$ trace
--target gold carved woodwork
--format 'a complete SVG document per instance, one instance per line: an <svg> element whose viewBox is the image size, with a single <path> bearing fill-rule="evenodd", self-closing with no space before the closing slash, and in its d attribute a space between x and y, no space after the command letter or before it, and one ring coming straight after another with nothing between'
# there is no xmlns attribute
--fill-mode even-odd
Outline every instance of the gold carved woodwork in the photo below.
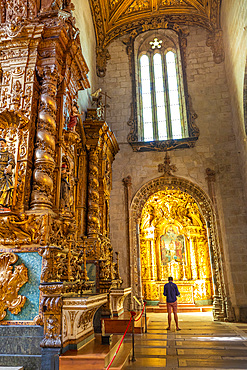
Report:
<svg viewBox="0 0 247 370"><path fill-rule="evenodd" d="M37 216L33 214L19 214L18 216L13 214L7 215L6 214L0 218L0 245L7 247L19 247L23 245L37 244L41 243L42 239L42 234L46 232L44 225L44 216Z"/></svg>
<svg viewBox="0 0 247 370"><path fill-rule="evenodd" d="M44 337L40 345L42 347L61 347L61 341L62 333L61 335L62 317L62 299L61 295L63 286L62 283L57 282L52 284L47 284L41 283L39 288L42 293L42 299L41 304L43 316L44 328Z"/></svg>
<svg viewBox="0 0 247 370"><path fill-rule="evenodd" d="M202 2L198 0L175 0L169 1L165 0L161 1L155 0L154 1L148 0L143 1L137 0L133 1L129 0L120 3L116 1L90 0L90 4L92 12L96 35L97 49L97 75L102 78L105 74L107 61L110 57L107 47L113 40L120 37L131 33L135 36L140 33L151 29L168 28L178 28L183 26L192 25L205 28L209 33L207 44L212 48L216 63L221 62L224 58L222 39L220 35L220 22L219 18L220 12L220 0L213 0L210 2Z"/></svg>
<svg viewBox="0 0 247 370"><path fill-rule="evenodd" d="M58 76L56 65L44 67L41 72L42 79L42 84L40 101L41 101L38 114L38 125L36 137L36 144L34 166L34 172L33 176L34 182L31 200L31 205L33 209L37 209L52 208L53 192L53 179L52 177L55 166L54 156L55 148L55 142L56 120L55 116L56 112L56 99Z"/></svg>
<svg viewBox="0 0 247 370"><path fill-rule="evenodd" d="M97 118L97 109L91 109L89 117L85 120L84 124L86 139L86 145L88 153L88 208L87 231L87 237L97 237L100 233L108 237L109 229L109 209L108 204L111 187L111 165L119 149L115 136L111 131L106 122Z"/></svg>
<svg viewBox="0 0 247 370"><path fill-rule="evenodd" d="M143 208L140 229L140 244L141 258L142 278L144 294L145 299L152 300L156 296L153 291L153 283L164 285L169 276L173 276L174 280L184 289L183 298L183 303L194 303L194 300L210 300L212 297L211 276L211 272L208 243L205 222L195 201L189 194L180 191L166 188L166 190L157 192L150 197ZM162 170L170 171L169 164L167 169L166 165ZM189 290L186 292L187 286Z"/></svg>
<svg viewBox="0 0 247 370"><path fill-rule="evenodd" d="M20 312L24 305L26 301L26 297L18 294L19 290L28 280L28 271L23 263L15 267L14 271L12 265L17 262L18 256L13 253L2 253L0 256L0 283L1 287L0 296L0 321L3 320L6 315L7 308L11 313L16 315Z"/></svg>
<svg viewBox="0 0 247 370"><path fill-rule="evenodd" d="M207 194L199 187L193 183L180 177L170 176L162 176L148 182L138 190L132 201L130 211L130 221L133 226L130 235L130 247L132 248L133 258L131 267L132 281L137 285L133 285L133 295L140 296L142 294L138 271L139 271L137 247L138 246L137 233L137 226L139 230L139 225L142 218L142 211L144 206L153 195L165 189L172 190L177 190L186 193L191 196L199 207L202 216L206 223L208 239L208 245L212 262L212 275L214 292L213 299L213 315L215 320L221 320L227 317L233 317L232 314L231 303L228 297L224 295L225 283L223 272L223 268L220 263L222 254L218 237L218 232L216 226L216 213L211 201ZM187 279L191 279L190 272L186 268L186 273ZM143 295L147 290L144 285L143 287ZM164 285L164 281L162 281L162 285ZM210 282L212 283L211 277Z"/></svg>

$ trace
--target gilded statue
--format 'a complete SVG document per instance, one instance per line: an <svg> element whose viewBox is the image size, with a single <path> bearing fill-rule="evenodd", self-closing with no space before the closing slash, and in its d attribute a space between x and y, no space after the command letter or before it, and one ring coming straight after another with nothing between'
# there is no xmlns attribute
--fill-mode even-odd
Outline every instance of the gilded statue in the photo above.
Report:
<svg viewBox="0 0 247 370"><path fill-rule="evenodd" d="M69 174L67 168L67 164L65 163L62 164L61 177L61 207L63 211L69 211L70 209L70 189L71 187L69 181Z"/></svg>
<svg viewBox="0 0 247 370"><path fill-rule="evenodd" d="M6 147L6 141L4 138L0 138L0 207L5 210L9 210L12 204L14 185L13 187L12 171L15 166L15 162L14 157L8 150Z"/></svg>
<svg viewBox="0 0 247 370"><path fill-rule="evenodd" d="M72 111L70 117L70 119L68 125L68 130L74 132L75 132L77 123L78 121L79 112L77 103L73 103L75 104L72 107Z"/></svg>

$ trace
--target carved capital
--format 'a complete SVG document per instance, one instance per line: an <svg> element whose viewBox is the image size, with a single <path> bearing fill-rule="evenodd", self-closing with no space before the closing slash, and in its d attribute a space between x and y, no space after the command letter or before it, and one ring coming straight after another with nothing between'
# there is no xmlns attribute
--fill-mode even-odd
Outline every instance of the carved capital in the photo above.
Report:
<svg viewBox="0 0 247 370"><path fill-rule="evenodd" d="M111 58L108 49L100 47L97 47L96 52L96 65L97 73L98 77L104 77L106 72L107 61Z"/></svg>
<svg viewBox="0 0 247 370"><path fill-rule="evenodd" d="M213 170L209 168L206 169L207 181L210 182L215 182L216 180L216 172Z"/></svg>
<svg viewBox="0 0 247 370"><path fill-rule="evenodd" d="M122 179L122 181L125 187L127 188L131 186L132 184L132 180L131 176L127 176L126 178Z"/></svg>
<svg viewBox="0 0 247 370"><path fill-rule="evenodd" d="M225 57L223 39L223 33L221 29L218 29L208 34L207 43L206 41L207 46L211 48L213 53L215 63L218 64L222 63L224 61Z"/></svg>

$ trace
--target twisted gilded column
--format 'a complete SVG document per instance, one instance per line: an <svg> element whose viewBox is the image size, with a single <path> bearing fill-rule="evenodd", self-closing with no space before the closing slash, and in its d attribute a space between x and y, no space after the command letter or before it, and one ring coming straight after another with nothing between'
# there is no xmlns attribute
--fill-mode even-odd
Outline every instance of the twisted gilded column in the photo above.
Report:
<svg viewBox="0 0 247 370"><path fill-rule="evenodd" d="M90 237L98 235L100 230L99 213L99 179L98 181L99 174L98 165L99 159L98 154L98 150L94 148L90 148L88 157L89 163L88 187L88 214L87 231L87 235Z"/></svg>
<svg viewBox="0 0 247 370"><path fill-rule="evenodd" d="M55 166L54 153L55 155L55 142L56 120L56 99L57 87L58 73L55 65L51 66L45 66L41 71L42 83L39 109L38 114L35 155L34 160L34 170L33 177L34 183L31 198L31 206L33 210L51 209L53 204L53 174Z"/></svg>

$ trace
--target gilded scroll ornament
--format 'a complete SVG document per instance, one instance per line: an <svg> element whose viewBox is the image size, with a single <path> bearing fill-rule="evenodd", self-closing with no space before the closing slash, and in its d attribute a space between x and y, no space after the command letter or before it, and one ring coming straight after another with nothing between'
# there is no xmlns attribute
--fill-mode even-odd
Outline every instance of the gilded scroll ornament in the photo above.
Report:
<svg viewBox="0 0 247 370"><path fill-rule="evenodd" d="M18 256L13 253L2 253L0 256L0 284L1 288L0 293L0 321L3 320L6 315L7 308L11 313L16 315L20 312L26 301L26 297L18 294L19 290L28 280L28 271L24 264L16 266L13 272L13 264L18 261Z"/></svg>

